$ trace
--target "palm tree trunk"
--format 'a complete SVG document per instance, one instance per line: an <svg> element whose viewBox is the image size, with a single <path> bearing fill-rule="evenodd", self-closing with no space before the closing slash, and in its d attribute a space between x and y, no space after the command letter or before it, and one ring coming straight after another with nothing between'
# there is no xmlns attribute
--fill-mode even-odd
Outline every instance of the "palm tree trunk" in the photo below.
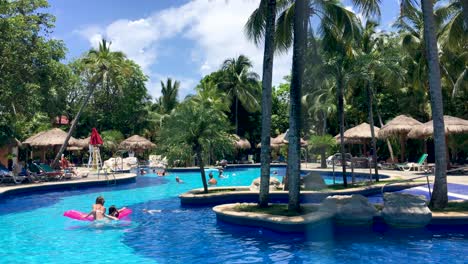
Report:
<svg viewBox="0 0 468 264"><path fill-rule="evenodd" d="M51 165L54 168L58 167L59 162L58 162L62 155L68 145L68 142L70 138L76 127L78 121L84 108L86 107L90 98L94 92L96 85L95 83L91 83L90 86L88 94L82 104L77 114L73 120L71 126L69 130L66 138L55 158Z"/></svg>
<svg viewBox="0 0 468 264"><path fill-rule="evenodd" d="M304 24L306 18L305 14L307 7L306 0L296 0L294 11L294 34L293 51L292 74L290 93L290 108L289 131L288 160L288 169L289 175L288 179L289 187L289 196L288 211L300 211L300 206L299 200L300 196L300 134L301 100L301 92L303 79L304 67L305 44L306 30Z"/></svg>
<svg viewBox="0 0 468 264"><path fill-rule="evenodd" d="M433 13L433 0L421 0L421 5L423 13L424 25L424 36L428 66L429 68L429 84L434 132L435 162L435 177L433 193L430 202L430 206L434 208L439 209L446 207L448 201L447 190L446 167L446 145L443 114L443 103L441 89L440 71L436 35L434 14Z"/></svg>
<svg viewBox="0 0 468 264"><path fill-rule="evenodd" d="M374 165L375 174L376 178L375 178L378 183L379 179L378 169L377 162L377 156L376 141L374 128L373 107L373 103L372 88L371 84L368 84L367 90L368 94L369 110L369 121L371 133L372 148L373 148L372 160Z"/></svg>
<svg viewBox="0 0 468 264"><path fill-rule="evenodd" d="M341 155L342 171L343 183L344 187L347 187L346 166L345 148L344 141L344 92L343 81L340 73L337 79L338 106L339 123L340 129L340 149Z"/></svg>
<svg viewBox="0 0 468 264"><path fill-rule="evenodd" d="M197 157L199 165L201 176L202 181L205 194L206 193L208 193L208 188L206 179L206 175L204 169L204 164L202 156L202 149L200 145L199 145L195 147L195 150Z"/></svg>
<svg viewBox="0 0 468 264"><path fill-rule="evenodd" d="M236 95L235 104L235 121L236 131L236 135L238 135L238 98Z"/></svg>
<svg viewBox="0 0 468 264"><path fill-rule="evenodd" d="M389 139L386 139L387 146L389 150L391 159L393 163L395 161L394 156L394 154L392 146ZM379 118L380 127L383 127L384 125L380 114L378 110L377 109L378 120Z"/></svg>
<svg viewBox="0 0 468 264"><path fill-rule="evenodd" d="M326 157L326 148L324 147L320 149L321 161L321 168L327 168ZM321 132L321 136L324 136L326 133L327 122L326 117L327 119L325 111L321 111L323 120L322 120L323 122L322 127L323 125Z"/></svg>
<svg viewBox="0 0 468 264"><path fill-rule="evenodd" d="M276 15L276 0L268 0L268 9L265 33L265 44L263 65L262 88L262 108L261 153L261 175L260 186L259 201L258 203L260 207L268 207L269 195L270 169L270 149L271 127L272 97L272 78L274 54L274 39Z"/></svg>

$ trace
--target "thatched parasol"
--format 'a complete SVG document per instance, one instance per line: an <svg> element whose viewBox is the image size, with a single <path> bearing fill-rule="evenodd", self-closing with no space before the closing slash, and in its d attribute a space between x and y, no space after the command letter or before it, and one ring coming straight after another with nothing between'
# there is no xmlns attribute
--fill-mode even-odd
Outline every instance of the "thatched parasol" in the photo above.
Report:
<svg viewBox="0 0 468 264"><path fill-rule="evenodd" d="M344 132L344 143L347 144L362 144L364 147L364 152L366 152L366 145L368 141L372 138L370 125L368 123L364 122L357 126L349 129ZM374 130L376 139L380 129L379 128L374 126ZM341 143L340 138L340 134L339 134L334 137L337 139L337 143L339 144Z"/></svg>
<svg viewBox="0 0 468 264"><path fill-rule="evenodd" d="M279 148L283 145L285 144L283 143L279 144L273 143L274 138L270 138L270 147L274 149L278 149ZM261 148L261 143L259 143L255 146L258 148Z"/></svg>
<svg viewBox="0 0 468 264"><path fill-rule="evenodd" d="M156 147L156 145L147 139L141 136L137 135L133 135L120 143L119 148L125 149L128 150L134 150L132 151L139 150L144 150L151 149Z"/></svg>
<svg viewBox="0 0 468 264"><path fill-rule="evenodd" d="M67 136L67 133L62 130L57 128L53 128L53 129L46 131L40 132L37 134L32 136L24 141L23 144L25 144L34 147L46 147L59 146L63 144ZM73 146L77 143L76 139L72 137L71 136L68 142L68 145Z"/></svg>
<svg viewBox="0 0 468 264"><path fill-rule="evenodd" d="M401 149L401 161L405 161L405 149L406 139L408 134L414 127L423 124L417 120L405 115L399 115L390 121L384 126L380 130L378 134L380 138L387 138L394 135L399 137Z"/></svg>
<svg viewBox="0 0 468 264"><path fill-rule="evenodd" d="M242 149L244 150L252 148L250 143L247 139L241 138L237 135L233 134L235 148L238 149Z"/></svg>
<svg viewBox="0 0 468 264"><path fill-rule="evenodd" d="M445 133L446 135L455 134L459 134L468 133L468 121L460 118L449 116L444 116ZM409 132L408 137L411 138L423 138L430 137L433 133L433 120L430 121L415 127Z"/></svg>
<svg viewBox="0 0 468 264"><path fill-rule="evenodd" d="M73 146L79 147L83 149L85 148L89 148L90 137L89 137L82 139L78 139L76 140L76 144Z"/></svg>
<svg viewBox="0 0 468 264"><path fill-rule="evenodd" d="M285 144L289 144L288 139L289 128L286 132L279 135L275 138L272 139L272 144L282 145ZM300 144L302 147L307 146L307 141L306 141L302 138L300 138Z"/></svg>

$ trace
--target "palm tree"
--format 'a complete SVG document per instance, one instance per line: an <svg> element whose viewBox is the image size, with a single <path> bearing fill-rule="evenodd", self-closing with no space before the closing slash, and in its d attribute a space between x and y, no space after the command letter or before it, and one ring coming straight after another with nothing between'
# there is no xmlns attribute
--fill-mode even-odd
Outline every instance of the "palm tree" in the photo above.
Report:
<svg viewBox="0 0 468 264"><path fill-rule="evenodd" d="M52 164L54 167L58 165L58 161L66 148L69 140L76 127L81 114L83 110L87 105L97 86L100 85L103 89L110 90L109 83L116 75L123 74L129 74L128 68L129 66L126 62L126 56L121 52L110 51L110 47L111 43L103 39L99 46L98 50L91 49L86 56L81 60L91 77L88 82L88 94L84 99L75 117L72 122L66 138L55 158Z"/></svg>
<svg viewBox="0 0 468 264"><path fill-rule="evenodd" d="M270 166L270 147L271 125L272 101L272 77L273 71L274 49L275 22L276 20L276 0L261 0L259 8L253 12L266 13L267 17L265 19L253 20L249 20L246 25L247 36L254 41L258 45L260 39L257 37L262 34L256 34L253 32L249 32L249 29L265 28L265 44L263 62L262 91L262 101L261 105L262 113L261 149L261 174L259 198L258 205L261 207L267 207L269 199ZM251 26L250 23L259 23L259 25ZM260 9L268 9L265 11L257 11Z"/></svg>
<svg viewBox="0 0 468 264"><path fill-rule="evenodd" d="M177 99L178 93L180 86L180 82L176 80L176 81L173 82L171 78L168 78L165 84L162 80L161 83L161 92L162 94L158 99L156 103L157 107L157 111L161 114L170 114L170 113L176 106L178 102Z"/></svg>
<svg viewBox="0 0 468 264"><path fill-rule="evenodd" d="M206 87L199 90L198 94L186 100L177 106L163 125L161 135L165 140L161 142L161 147L165 149L169 159L173 161L180 158L181 153L195 154L197 158L202 180L204 191L208 193L208 189L204 167L204 152L208 151L211 146L224 152L231 152L233 147L232 138L228 132L229 128L229 124L225 113L228 109L223 99L225 95L214 88ZM209 84L213 87L216 86Z"/></svg>
<svg viewBox="0 0 468 264"><path fill-rule="evenodd" d="M301 100L302 93L301 92L303 80L305 56L306 33L307 35L306 26L308 24L306 15L307 1L305 0L297 0L295 4L294 12L294 30L293 51L292 74L290 93L290 111L289 128L288 163L287 167L289 175L288 174L289 194L288 211L300 211L300 206L299 200L300 194L300 134Z"/></svg>
<svg viewBox="0 0 468 264"><path fill-rule="evenodd" d="M222 71L224 74L224 80L218 85L221 90L225 92L227 97L230 101L235 100L235 119L236 135L238 132L238 104L240 100L243 107L249 112L256 112L260 107L259 100L258 100L260 88L258 84L259 77L256 73L249 71L252 67L252 62L245 55L241 55L237 58L233 58L225 60L222 66Z"/></svg>
<svg viewBox="0 0 468 264"><path fill-rule="evenodd" d="M435 161L435 177L433 193L430 203L431 206L437 209L444 208L448 204L446 170L446 149L445 134L443 114L443 107L441 87L441 81L439 61L436 34L436 28L432 0L421 0L421 5L423 13L424 23L424 36L427 58L429 81L429 85L431 97L431 103L434 133Z"/></svg>

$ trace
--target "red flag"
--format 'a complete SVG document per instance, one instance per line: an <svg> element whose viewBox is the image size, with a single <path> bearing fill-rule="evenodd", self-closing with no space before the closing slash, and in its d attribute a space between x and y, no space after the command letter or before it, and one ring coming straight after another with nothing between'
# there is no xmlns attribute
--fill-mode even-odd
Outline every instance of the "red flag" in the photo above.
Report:
<svg viewBox="0 0 468 264"><path fill-rule="evenodd" d="M98 145L102 145L103 143L102 139L98 132L96 128L92 128L92 132L90 138L90 145L94 145L92 146Z"/></svg>

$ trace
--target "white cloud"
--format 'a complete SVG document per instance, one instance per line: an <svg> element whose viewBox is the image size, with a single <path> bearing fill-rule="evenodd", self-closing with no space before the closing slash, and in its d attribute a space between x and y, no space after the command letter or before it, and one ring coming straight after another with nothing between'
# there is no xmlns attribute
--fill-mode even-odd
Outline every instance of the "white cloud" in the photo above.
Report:
<svg viewBox="0 0 468 264"><path fill-rule="evenodd" d="M169 40L174 37L182 37L191 41L191 60L201 77L217 69L226 58L236 57L242 54L246 55L253 61L254 69L261 77L263 58L263 47L257 47L246 39L243 31L245 23L249 16L258 5L259 0L192 0L184 5L159 11L148 17L135 20L117 20L103 28L89 27L79 31L81 35L88 39L91 45L96 46L100 39L104 37L112 41L112 49L121 50L138 63L149 77L148 88L154 98L160 94L154 87L155 83L159 87L159 81L162 76L153 66L158 58L158 46L162 45L160 40ZM283 76L290 74L291 62L291 51L286 54L275 56L274 63L273 84L281 83ZM173 72L174 76L178 76L181 81L181 97L190 93L197 82L192 78L184 77L183 73Z"/></svg>

